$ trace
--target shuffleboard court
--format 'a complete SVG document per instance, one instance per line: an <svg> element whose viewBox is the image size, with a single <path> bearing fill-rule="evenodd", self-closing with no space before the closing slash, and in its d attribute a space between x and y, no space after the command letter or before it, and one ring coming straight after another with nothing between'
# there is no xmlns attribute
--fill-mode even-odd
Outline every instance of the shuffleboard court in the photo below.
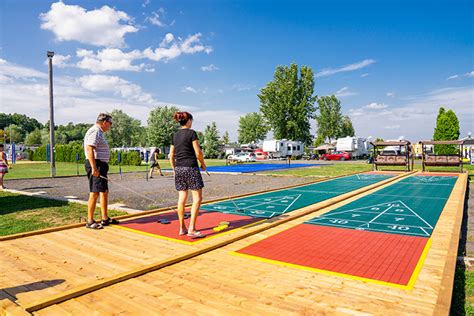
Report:
<svg viewBox="0 0 474 316"><path fill-rule="evenodd" d="M243 228L263 220L284 214L376 183L391 178L395 174L358 174L330 180L267 193L258 194L246 197L226 200L219 202L202 205L200 209L201 211L197 220L198 228L205 236L205 238L193 239L185 235L178 235L179 227L177 215L175 211L162 214L149 216L122 222L114 227L184 243L196 243L239 228ZM224 222L228 223L226 228L221 230L214 230Z"/></svg>
<svg viewBox="0 0 474 316"><path fill-rule="evenodd" d="M252 217L269 218L281 215L331 198L385 180L394 176L393 174L357 174L326 181L273 192L266 193L235 199L203 205L201 208L203 210L221 212L231 214L247 215Z"/></svg>
<svg viewBox="0 0 474 316"><path fill-rule="evenodd" d="M457 176L430 176L419 175L408 177L375 192L362 197L352 202L311 219L302 224L298 225L239 250L236 254L279 264L348 277L408 289L413 287L431 242L430 237L457 180Z"/></svg>
<svg viewBox="0 0 474 316"><path fill-rule="evenodd" d="M326 166L330 164L316 164L294 163L290 164L286 163L255 163L249 164L251 163L246 164L223 166L211 166L207 167L207 171L211 172L228 173L250 173L266 171L274 170L289 169L311 167L315 167Z"/></svg>
<svg viewBox="0 0 474 316"><path fill-rule="evenodd" d="M430 237L458 177L452 176L422 176L411 176L369 195L363 197L353 202L314 218L306 223L310 224L348 228L360 230L375 231L425 237Z"/></svg>

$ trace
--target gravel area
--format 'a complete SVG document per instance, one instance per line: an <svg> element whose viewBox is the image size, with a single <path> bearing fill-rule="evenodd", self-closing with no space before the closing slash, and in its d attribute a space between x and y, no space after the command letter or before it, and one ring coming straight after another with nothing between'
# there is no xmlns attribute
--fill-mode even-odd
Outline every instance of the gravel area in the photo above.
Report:
<svg viewBox="0 0 474 316"><path fill-rule="evenodd" d="M144 173L125 173L121 179L119 174L108 175L111 180L109 186L110 193L109 198L109 204L118 204L125 207L140 210L147 210L176 205L178 194L174 187L174 179L170 174L163 177L158 175L146 181ZM209 176L202 174L205 185L203 196L204 201L219 198L269 189L310 182L312 178L307 178L284 176L249 175L245 174L234 175L224 174L213 174ZM87 201L89 193L88 188L88 179L84 176L76 177L59 177L55 178L10 180L6 183L9 189L18 190L59 198L75 198L79 200ZM187 201L192 202L190 193Z"/></svg>

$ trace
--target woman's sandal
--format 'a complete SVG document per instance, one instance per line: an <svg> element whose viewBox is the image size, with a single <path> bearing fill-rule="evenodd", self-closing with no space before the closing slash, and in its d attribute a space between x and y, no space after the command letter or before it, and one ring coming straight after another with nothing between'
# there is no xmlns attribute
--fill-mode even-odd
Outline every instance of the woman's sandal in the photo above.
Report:
<svg viewBox="0 0 474 316"><path fill-rule="evenodd" d="M101 225L101 224L94 221L95 222L87 222L86 224L86 228L93 229L103 229L103 225Z"/></svg>
<svg viewBox="0 0 474 316"><path fill-rule="evenodd" d="M183 230L179 232L180 237L181 236L189 234L188 233L188 231L187 230Z"/></svg>
<svg viewBox="0 0 474 316"><path fill-rule="evenodd" d="M112 224L114 225L119 224L119 221L115 219L111 219L109 216L106 220L101 220L100 224L103 226L108 226L108 225Z"/></svg>
<svg viewBox="0 0 474 316"><path fill-rule="evenodd" d="M195 231L193 232L188 232L187 235L188 237L195 238L202 238L206 236L199 231Z"/></svg>

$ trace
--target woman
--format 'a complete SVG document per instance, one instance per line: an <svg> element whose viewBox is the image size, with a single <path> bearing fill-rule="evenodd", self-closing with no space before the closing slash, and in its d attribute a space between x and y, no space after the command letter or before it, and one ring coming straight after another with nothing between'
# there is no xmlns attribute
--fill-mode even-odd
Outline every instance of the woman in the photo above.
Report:
<svg viewBox="0 0 474 316"><path fill-rule="evenodd" d="M162 172L161 168L158 162L158 158L159 150L157 147L153 152L150 159L150 166L151 168L149 174L149 178L152 178L153 172L155 167L157 168L160 174L160 176L164 176Z"/></svg>
<svg viewBox="0 0 474 316"><path fill-rule="evenodd" d="M196 222L199 210L202 200L202 190L204 183L199 169L198 160L203 171L207 169L200 146L197 134L191 127L193 122L193 118L191 114L187 112L175 112L174 119L182 126L173 136L169 155L170 163L175 175L175 185L176 189L179 193L178 204L178 215L180 227L179 234L195 238L205 237L202 233L196 230ZM188 194L188 190L191 190L193 199L189 229L187 229L184 220L184 212Z"/></svg>
<svg viewBox="0 0 474 316"><path fill-rule="evenodd" d="M8 167L9 167L6 153L4 151L4 145L2 144L0 144L0 189L5 189L3 182L3 180L5 173L8 173Z"/></svg>

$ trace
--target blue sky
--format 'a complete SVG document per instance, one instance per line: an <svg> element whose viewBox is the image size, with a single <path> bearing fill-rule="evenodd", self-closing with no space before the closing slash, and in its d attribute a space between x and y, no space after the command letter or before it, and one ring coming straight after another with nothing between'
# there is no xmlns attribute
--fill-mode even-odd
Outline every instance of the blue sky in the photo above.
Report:
<svg viewBox="0 0 474 316"><path fill-rule="evenodd" d="M58 124L93 122L98 112L120 109L145 123L150 110L157 106L171 104L192 112L195 117L195 128L199 130L214 120L221 132L228 131L232 139L236 140L239 117L259 109L258 93L272 77L276 66L294 63L311 67L316 75L315 91L318 96L336 94L341 100L344 114L351 116L357 135L395 139L402 136L413 141L431 138L439 105L454 109L460 120L462 137L474 131L474 50L474 1L171 1L74 1L0 0L0 110L7 113L20 112L46 122L49 115L46 51L51 50L56 53L54 60L55 117Z"/></svg>

